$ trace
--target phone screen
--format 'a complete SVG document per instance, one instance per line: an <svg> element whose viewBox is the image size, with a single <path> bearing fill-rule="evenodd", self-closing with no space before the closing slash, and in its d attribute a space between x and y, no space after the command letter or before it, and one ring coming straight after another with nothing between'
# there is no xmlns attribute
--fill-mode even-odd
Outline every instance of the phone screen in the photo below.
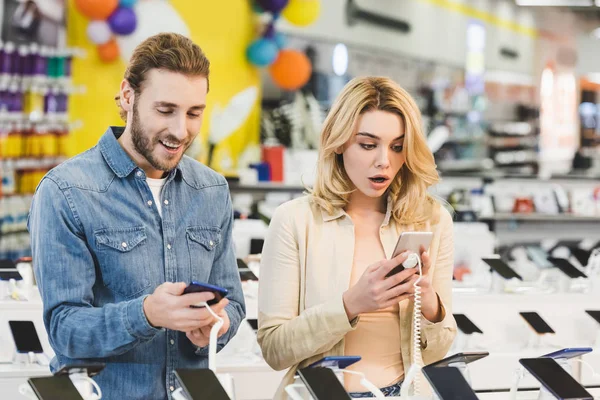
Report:
<svg viewBox="0 0 600 400"><path fill-rule="evenodd" d="M577 278L581 277L583 278L587 278L587 276L573 265L573 264L566 259L560 258L549 257L548 260L570 278Z"/></svg>
<svg viewBox="0 0 600 400"><path fill-rule="evenodd" d="M520 312L519 314L523 317L530 326L539 334L545 334L550 333L554 334L555 332L537 312Z"/></svg>
<svg viewBox="0 0 600 400"><path fill-rule="evenodd" d="M196 282L191 282L185 289L183 293L184 294L203 292L212 292L215 296L213 300L207 301L207 305L213 305L217 303L221 300L227 295L228 291L227 289L204 283Z"/></svg>
<svg viewBox="0 0 600 400"><path fill-rule="evenodd" d="M586 310L586 313L592 317L596 322L600 324L600 310Z"/></svg>
<svg viewBox="0 0 600 400"><path fill-rule="evenodd" d="M315 400L351 400L350 395L347 393L342 384L331 369L320 367L312 368L299 369L298 373Z"/></svg>
<svg viewBox="0 0 600 400"><path fill-rule="evenodd" d="M191 399L230 400L229 396L212 370L208 369L175 369L175 375L186 394Z"/></svg>
<svg viewBox="0 0 600 400"><path fill-rule="evenodd" d="M28 381L38 398L42 400L84 400L74 385L68 375L61 375L59 376L42 377L30 378Z"/></svg>
<svg viewBox="0 0 600 400"><path fill-rule="evenodd" d="M496 272L505 279L509 280L510 279L515 278L521 280L523 280L521 276L510 267L510 266L500 259L490 258L481 259L486 263Z"/></svg>
<svg viewBox="0 0 600 400"><path fill-rule="evenodd" d="M440 400L452 400L456 399L467 400L477 400L478 398L460 371L454 367L425 367L422 371L425 376L438 396Z"/></svg>
<svg viewBox="0 0 600 400"><path fill-rule="evenodd" d="M33 322L31 321L9 321L9 325L18 353L27 353L31 352L36 353L43 353L43 349Z"/></svg>
<svg viewBox="0 0 600 400"><path fill-rule="evenodd" d="M546 388L559 399L587 399L592 400L592 396L566 371L552 358L537 358L533 359L522 359L518 361Z"/></svg>
<svg viewBox="0 0 600 400"><path fill-rule="evenodd" d="M454 317L457 324L458 329L462 332L469 335L475 333L483 333L480 328L477 327L466 315L462 314L453 314Z"/></svg>
<svg viewBox="0 0 600 400"><path fill-rule="evenodd" d="M463 363L468 364L475 361L488 356L490 354L487 352L465 352L463 353L459 353L455 354L436 362L427 365L431 367L433 366L438 367L445 367L455 363Z"/></svg>

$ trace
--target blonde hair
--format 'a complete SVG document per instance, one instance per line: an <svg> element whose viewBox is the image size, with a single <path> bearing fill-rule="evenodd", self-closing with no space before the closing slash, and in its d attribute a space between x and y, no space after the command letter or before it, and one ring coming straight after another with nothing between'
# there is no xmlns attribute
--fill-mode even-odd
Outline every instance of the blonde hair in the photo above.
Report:
<svg viewBox="0 0 600 400"><path fill-rule="evenodd" d="M418 107L410 95L391 79L383 77L362 77L351 80L344 88L333 105L324 123L320 143L315 185L309 192L316 203L330 213L336 208L345 208L348 204L351 193L356 189L346 173L342 157L336 153L355 135L360 115L370 111L379 110L394 113L400 117L404 126L405 137L403 149L406 161L389 187L388 192L392 202L392 218L399 224L420 224L431 218L433 213L438 209L433 206L438 204L427 189L439 181L439 177L433 155L428 147L422 130L421 115Z"/></svg>
<svg viewBox="0 0 600 400"><path fill-rule="evenodd" d="M190 39L180 34L167 32L154 35L141 42L134 50L124 75L137 96L141 93L143 83L146 77L146 73L152 69L160 69L183 74L189 76L205 76L208 84L209 76L210 62L200 47ZM119 109L120 116L125 122L127 113L121 108L119 100L120 96L118 95L114 98Z"/></svg>

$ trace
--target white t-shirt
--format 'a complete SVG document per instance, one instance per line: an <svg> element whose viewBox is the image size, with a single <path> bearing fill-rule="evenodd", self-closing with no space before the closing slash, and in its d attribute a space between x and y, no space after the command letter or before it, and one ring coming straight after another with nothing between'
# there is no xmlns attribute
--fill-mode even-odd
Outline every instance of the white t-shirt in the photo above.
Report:
<svg viewBox="0 0 600 400"><path fill-rule="evenodd" d="M147 182L154 198L154 202L158 210L160 216L162 217L162 213L161 192L167 178L158 179L148 178L147 176Z"/></svg>

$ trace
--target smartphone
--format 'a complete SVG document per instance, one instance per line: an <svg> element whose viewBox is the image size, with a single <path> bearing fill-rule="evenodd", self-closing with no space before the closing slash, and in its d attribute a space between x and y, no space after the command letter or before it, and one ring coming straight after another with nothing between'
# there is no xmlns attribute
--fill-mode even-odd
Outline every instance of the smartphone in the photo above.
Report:
<svg viewBox="0 0 600 400"><path fill-rule="evenodd" d="M236 258L238 269L248 269L249 267L246 262L242 259L240 258Z"/></svg>
<svg viewBox="0 0 600 400"><path fill-rule="evenodd" d="M587 276L570 262L566 259L562 258L549 257L548 260L555 266L559 269L566 275L570 278L587 278Z"/></svg>
<svg viewBox="0 0 600 400"><path fill-rule="evenodd" d="M482 260L491 267L492 270L496 272L505 279L508 280L515 278L522 281L522 277L507 264L500 259L496 258L483 258Z"/></svg>
<svg viewBox="0 0 600 400"><path fill-rule="evenodd" d="M540 315L536 312L520 312L521 317L525 320L536 333L541 334L554 334L555 332Z"/></svg>
<svg viewBox="0 0 600 400"><path fill-rule="evenodd" d="M336 367L340 369L343 369L361 360L361 356L329 356L321 359L308 366L311 368L318 367L325 367L329 368Z"/></svg>
<svg viewBox="0 0 600 400"><path fill-rule="evenodd" d="M527 254L531 261L532 261L540 268L552 268L555 266L549 262L547 258L548 258L549 254L540 247L530 245L525 247Z"/></svg>
<svg viewBox="0 0 600 400"><path fill-rule="evenodd" d="M68 375L59 375L61 376L37 377L28 379L29 384L35 393L38 399L43 400L83 400L83 398L72 382Z"/></svg>
<svg viewBox="0 0 600 400"><path fill-rule="evenodd" d="M203 292L211 292L215 294L215 298L207 302L209 306L217 303L228 295L228 290L224 288L217 286L209 284L192 281L186 288L183 293L184 294Z"/></svg>
<svg viewBox="0 0 600 400"><path fill-rule="evenodd" d="M519 361L523 367L529 371L539 382L559 400L578 399L592 400L592 397L581 384L580 384L552 358L535 358L533 359L520 359Z"/></svg>
<svg viewBox="0 0 600 400"><path fill-rule="evenodd" d="M7 281L11 279L17 280L21 280L23 279L20 273L15 269L6 268L4 269L0 269L0 280L4 280Z"/></svg>
<svg viewBox="0 0 600 400"><path fill-rule="evenodd" d="M468 364L475 361L488 356L490 352L463 352L455 354L433 363L427 365L427 367L446 367L451 366L451 364L459 363L463 363Z"/></svg>
<svg viewBox="0 0 600 400"><path fill-rule="evenodd" d="M593 318L596 322L600 324L600 310L586 310L585 312Z"/></svg>
<svg viewBox="0 0 600 400"><path fill-rule="evenodd" d="M427 366L422 369L423 373L440 400L453 400L457 399L466 400L478 400L477 396L466 380L461 372L456 367L435 367Z"/></svg>
<svg viewBox="0 0 600 400"><path fill-rule="evenodd" d="M15 270L16 268L16 263L9 259L0 259L0 269L11 269Z"/></svg>
<svg viewBox="0 0 600 400"><path fill-rule="evenodd" d="M298 373L314 400L350 400L351 398L340 381L335 374L334 371L329 368L320 367L312 368L308 367L298 370Z"/></svg>
<svg viewBox="0 0 600 400"><path fill-rule="evenodd" d="M402 232L393 251L392 258L407 250L420 255L422 250L428 250L433 237L433 232ZM386 276L386 278L394 275L405 269L403 265L401 264L390 271Z"/></svg>
<svg viewBox="0 0 600 400"><path fill-rule="evenodd" d="M67 375L72 374L85 373L87 376L92 377L96 375L100 372L105 368L105 363L95 363L93 364L69 364L62 366L59 370L54 373L54 375Z"/></svg>
<svg viewBox="0 0 600 400"><path fill-rule="evenodd" d="M469 335L475 333L483 333L480 328L475 325L465 314L453 314L454 317L457 324L458 329L465 334Z"/></svg>
<svg viewBox="0 0 600 400"><path fill-rule="evenodd" d="M209 369L175 369L174 375L185 393L186 397L191 400L202 400L206 399L217 400L230 400L230 398L213 371Z"/></svg>
<svg viewBox="0 0 600 400"><path fill-rule="evenodd" d="M566 348L541 356L544 357L556 359L569 359L573 358L589 353L593 351L593 349L588 347L589 348Z"/></svg>
<svg viewBox="0 0 600 400"><path fill-rule="evenodd" d="M590 250L586 250L578 247L574 247L570 249L571 253L583 267L587 266L589 260L591 256L592 251Z"/></svg>
<svg viewBox="0 0 600 400"><path fill-rule="evenodd" d="M255 333L258 329L258 320L256 319L246 319L246 320L253 330Z"/></svg>
<svg viewBox="0 0 600 400"><path fill-rule="evenodd" d="M38 336L34 323L31 321L9 321L10 328L18 353L27 353L31 352L39 354L44 352Z"/></svg>

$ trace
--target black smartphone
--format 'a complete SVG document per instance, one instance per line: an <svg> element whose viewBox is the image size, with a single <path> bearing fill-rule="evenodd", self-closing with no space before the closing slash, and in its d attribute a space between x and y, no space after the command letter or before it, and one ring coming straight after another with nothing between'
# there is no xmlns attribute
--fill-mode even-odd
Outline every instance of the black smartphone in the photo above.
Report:
<svg viewBox="0 0 600 400"><path fill-rule="evenodd" d="M62 366L59 370L54 373L54 375L67 375L72 374L85 373L87 376L92 377L96 375L100 372L105 368L105 363L95 363L93 364L67 364Z"/></svg>
<svg viewBox="0 0 600 400"><path fill-rule="evenodd" d="M600 310L585 310L586 313L590 316L599 324L600 324Z"/></svg>
<svg viewBox="0 0 600 400"><path fill-rule="evenodd" d="M236 259L237 263L238 269L247 269L249 268L247 264L243 259L239 258Z"/></svg>
<svg viewBox="0 0 600 400"><path fill-rule="evenodd" d="M592 400L593 398L581 384L580 384L552 358L534 358L532 359L520 359L519 362L549 391L559 400L576 399Z"/></svg>
<svg viewBox="0 0 600 400"><path fill-rule="evenodd" d="M505 262L498 258L481 258L487 265L489 265L492 270L496 271L499 275L505 279L509 279L516 278L521 281L524 279L521 276Z"/></svg>
<svg viewBox="0 0 600 400"><path fill-rule="evenodd" d="M429 367L446 367L456 363L463 363L468 364L475 361L488 356L490 352L462 352L450 356L436 362L426 365Z"/></svg>
<svg viewBox="0 0 600 400"><path fill-rule="evenodd" d="M175 369L174 374L188 399L193 400L230 400L230 398L213 371L209 369Z"/></svg>
<svg viewBox="0 0 600 400"><path fill-rule="evenodd" d="M536 333L541 334L554 334L555 332L540 315L536 312L520 312L521 317L525 320Z"/></svg>
<svg viewBox="0 0 600 400"><path fill-rule="evenodd" d="M39 400L84 400L74 385L68 375L59 375L61 376L37 377L28 379L28 383L32 388Z"/></svg>
<svg viewBox="0 0 600 400"><path fill-rule="evenodd" d="M246 320L251 327L255 332L258 330L258 320L256 319L246 319Z"/></svg>
<svg viewBox="0 0 600 400"><path fill-rule="evenodd" d="M228 289L206 283L192 281L184 290L183 294L195 293L202 292L212 292L215 297L211 300L206 303L210 306L217 303L223 299L228 293Z"/></svg>
<svg viewBox="0 0 600 400"><path fill-rule="evenodd" d="M258 281L258 277L250 270L249 269L247 270L240 270L239 272L241 281Z"/></svg>
<svg viewBox="0 0 600 400"><path fill-rule="evenodd" d="M566 259L562 258L549 257L548 260L555 266L559 269L566 275L570 278L587 278L587 276L570 262Z"/></svg>
<svg viewBox="0 0 600 400"><path fill-rule="evenodd" d="M423 373L440 400L452 400L456 399L467 400L478 400L477 396L464 377L460 370L454 367L433 367L427 366L422 369Z"/></svg>
<svg viewBox="0 0 600 400"><path fill-rule="evenodd" d="M340 381L331 369L323 367L309 367L298 370L298 374L306 386L312 397L316 400L350 400L351 398Z"/></svg>
<svg viewBox="0 0 600 400"><path fill-rule="evenodd" d="M250 249L249 254L255 255L256 254L262 254L262 252L264 244L264 239L251 238L250 243Z"/></svg>
<svg viewBox="0 0 600 400"><path fill-rule="evenodd" d="M465 314L453 314L454 317L457 324L458 329L465 334L469 335L475 333L483 333L481 329L474 324Z"/></svg>
<svg viewBox="0 0 600 400"><path fill-rule="evenodd" d="M571 254L575 257L582 266L586 267L591 256L592 251L590 250L586 250L579 247L575 247L570 249L571 250Z"/></svg>
<svg viewBox="0 0 600 400"><path fill-rule="evenodd" d="M31 352L36 353L43 353L43 349L38 336L34 323L31 321L9 321L10 328L18 353L27 353Z"/></svg>
<svg viewBox="0 0 600 400"><path fill-rule="evenodd" d="M4 269L0 269L0 280L4 280L7 281L11 279L18 280L22 280L22 277L20 273L15 269L6 268Z"/></svg>
<svg viewBox="0 0 600 400"><path fill-rule="evenodd" d="M9 259L0 259L0 269L16 269L16 263L13 261Z"/></svg>

